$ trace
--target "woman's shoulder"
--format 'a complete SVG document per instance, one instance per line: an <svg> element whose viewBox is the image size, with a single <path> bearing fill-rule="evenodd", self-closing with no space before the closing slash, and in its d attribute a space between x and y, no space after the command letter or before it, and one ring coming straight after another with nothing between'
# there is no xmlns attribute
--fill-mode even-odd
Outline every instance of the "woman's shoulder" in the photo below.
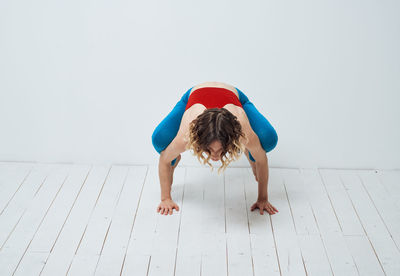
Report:
<svg viewBox="0 0 400 276"><path fill-rule="evenodd" d="M177 140L181 143L186 145L187 144L186 139L187 135L188 135L190 123L195 119L204 111L205 107L199 105L195 105L185 111L181 119L181 121L177 135Z"/></svg>
<svg viewBox="0 0 400 276"><path fill-rule="evenodd" d="M243 108L238 107L237 110L237 114L234 114L237 116L238 120L240 123L242 128L242 132L243 132L247 139L244 143L246 147L247 143L251 143L253 140L257 135L252 128L248 118Z"/></svg>

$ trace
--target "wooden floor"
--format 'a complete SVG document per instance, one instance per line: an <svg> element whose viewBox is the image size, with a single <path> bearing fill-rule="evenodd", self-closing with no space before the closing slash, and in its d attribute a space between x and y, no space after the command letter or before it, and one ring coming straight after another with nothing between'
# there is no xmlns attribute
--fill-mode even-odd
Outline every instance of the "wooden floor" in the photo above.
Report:
<svg viewBox="0 0 400 276"><path fill-rule="evenodd" d="M257 196L257 184L250 168L229 168L220 175L206 167L176 167L172 189L172 196L181 210L167 217L156 212L160 197L158 166L119 166L12 163L2 162L0 168L0 275L136 275L227 275L231 276L288 275L400 275L400 171L305 169L287 169L269 168L269 200L280 212L272 216L249 210Z"/></svg>

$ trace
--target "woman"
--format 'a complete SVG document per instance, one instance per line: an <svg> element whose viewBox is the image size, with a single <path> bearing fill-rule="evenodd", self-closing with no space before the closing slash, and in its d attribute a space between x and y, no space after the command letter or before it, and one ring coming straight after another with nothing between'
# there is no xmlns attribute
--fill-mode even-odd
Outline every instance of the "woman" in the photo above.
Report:
<svg viewBox="0 0 400 276"><path fill-rule="evenodd" d="M174 208L179 212L179 207L172 199L170 194L174 171L181 158L181 153L191 148L199 161L212 167L208 160L216 161L221 160L222 165L217 171L225 170L228 164L239 157L244 152L251 166L258 185L258 199L251 207L251 211L258 208L262 215L265 209L269 214L275 214L278 210L269 203L267 190L268 178L268 162L266 154L276 146L278 139L277 133L268 121L255 107L244 93L234 86L219 82L207 82L195 86L189 89L171 111L156 128L152 135L152 144L160 155L159 166L159 174L161 190L161 201L156 211L166 215L172 213Z"/></svg>

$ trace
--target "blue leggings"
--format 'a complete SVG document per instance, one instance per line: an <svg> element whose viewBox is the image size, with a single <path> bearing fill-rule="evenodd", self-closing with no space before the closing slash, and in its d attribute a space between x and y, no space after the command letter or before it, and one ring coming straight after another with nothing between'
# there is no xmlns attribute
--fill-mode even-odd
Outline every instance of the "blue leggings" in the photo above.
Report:
<svg viewBox="0 0 400 276"><path fill-rule="evenodd" d="M183 95L172 110L161 122L155 129L152 135L152 143L154 147L159 154L170 144L175 137L179 129L180 125L188 100L190 92L193 87L192 87ZM236 88L239 94L239 99L248 118L251 126L253 130L257 135L264 150L268 152L275 148L278 141L278 137L276 131L269 122L256 108L253 103L250 102L248 98L243 92ZM249 150L249 159L254 162L255 160ZM171 163L172 167L175 164L176 158Z"/></svg>

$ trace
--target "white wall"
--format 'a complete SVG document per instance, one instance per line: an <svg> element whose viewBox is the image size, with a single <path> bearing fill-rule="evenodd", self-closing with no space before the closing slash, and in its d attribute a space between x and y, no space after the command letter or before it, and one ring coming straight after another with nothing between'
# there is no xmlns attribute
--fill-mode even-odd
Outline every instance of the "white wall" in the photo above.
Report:
<svg viewBox="0 0 400 276"><path fill-rule="evenodd" d="M101 1L27 1L1 0L0 8L0 161L75 162L141 164L157 164L158 155L151 143L151 133L190 86L206 81L220 81L229 83L241 89L274 126L279 136L278 146L269 154L270 167L393 168L400 168L400 114L399 110L400 70L400 2L392 0L370 1L263 1L214 1L161 0L131 1L125 0ZM184 152L181 165L199 165L197 159L188 152ZM244 155L234 166L248 165Z"/></svg>

